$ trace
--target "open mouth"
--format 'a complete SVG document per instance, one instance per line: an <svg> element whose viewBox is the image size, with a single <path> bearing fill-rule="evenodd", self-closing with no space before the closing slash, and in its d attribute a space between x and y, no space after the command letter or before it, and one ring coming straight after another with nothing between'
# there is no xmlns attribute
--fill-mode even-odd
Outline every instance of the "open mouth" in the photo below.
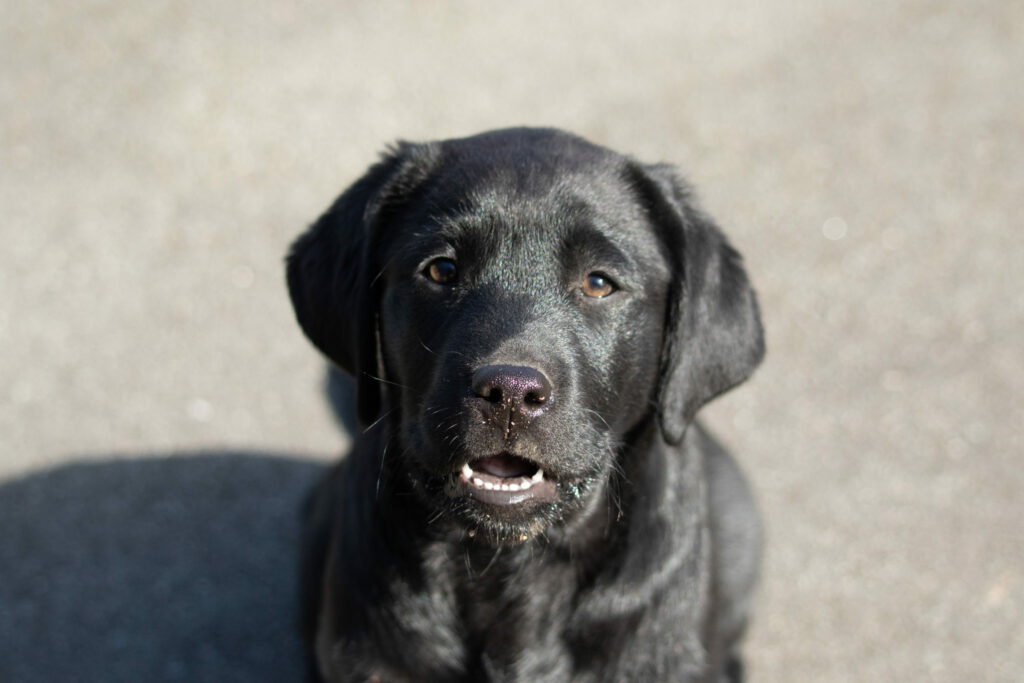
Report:
<svg viewBox="0 0 1024 683"><path fill-rule="evenodd" d="M482 502L498 505L511 505L531 500L544 501L553 501L556 497L556 482L537 464L524 458L503 452L473 460L463 465L458 474L458 479L466 485L470 494Z"/></svg>

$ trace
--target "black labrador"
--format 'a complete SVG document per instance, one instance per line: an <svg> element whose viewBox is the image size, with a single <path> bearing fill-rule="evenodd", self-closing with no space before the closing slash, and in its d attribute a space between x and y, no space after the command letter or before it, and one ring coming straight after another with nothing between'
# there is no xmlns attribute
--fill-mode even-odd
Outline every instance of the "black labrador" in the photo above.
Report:
<svg viewBox="0 0 1024 683"><path fill-rule="evenodd" d="M324 478L309 500L304 528L303 589L304 628L315 657L312 678L333 681L737 681L743 677L738 650L759 565L761 532L750 494L734 462L692 419L702 404L748 378L764 354L758 306L737 252L691 201L689 190L669 165L646 165L558 130L520 128L425 144L400 143L385 154L294 244L287 263L288 284L299 323L317 348L355 378L361 431L348 457Z"/></svg>

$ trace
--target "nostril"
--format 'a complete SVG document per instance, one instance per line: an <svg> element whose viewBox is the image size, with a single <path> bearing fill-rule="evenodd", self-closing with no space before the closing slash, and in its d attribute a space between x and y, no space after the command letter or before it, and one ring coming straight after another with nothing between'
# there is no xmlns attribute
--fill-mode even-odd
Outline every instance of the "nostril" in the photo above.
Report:
<svg viewBox="0 0 1024 683"><path fill-rule="evenodd" d="M480 396L491 402L498 403L502 402L503 398L503 394L500 388L495 386L489 386L484 388L482 392L481 391L475 392Z"/></svg>
<svg viewBox="0 0 1024 683"><path fill-rule="evenodd" d="M531 391L526 394L524 398L524 402L531 405L540 405L544 403L547 399L545 394L533 391Z"/></svg>

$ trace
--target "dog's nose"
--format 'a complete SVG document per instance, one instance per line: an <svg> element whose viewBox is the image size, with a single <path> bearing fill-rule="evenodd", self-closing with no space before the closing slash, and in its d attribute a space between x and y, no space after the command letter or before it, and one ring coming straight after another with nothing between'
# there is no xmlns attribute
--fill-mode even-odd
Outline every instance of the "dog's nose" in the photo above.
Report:
<svg viewBox="0 0 1024 683"><path fill-rule="evenodd" d="M552 396L551 383L541 371L530 367L506 365L489 365L480 368L472 375L472 388L476 396L492 403L506 405L512 409L533 413L537 413L546 407Z"/></svg>

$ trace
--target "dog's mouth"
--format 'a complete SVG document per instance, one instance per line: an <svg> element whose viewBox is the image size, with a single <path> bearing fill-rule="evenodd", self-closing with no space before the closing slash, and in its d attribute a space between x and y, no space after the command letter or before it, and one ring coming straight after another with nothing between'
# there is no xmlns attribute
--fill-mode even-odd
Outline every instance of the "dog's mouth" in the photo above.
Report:
<svg viewBox="0 0 1024 683"><path fill-rule="evenodd" d="M479 501L496 505L513 505L529 501L555 501L557 493L555 480L537 464L527 459L505 452L482 457L464 464L458 474L458 480L463 483L470 494Z"/></svg>

